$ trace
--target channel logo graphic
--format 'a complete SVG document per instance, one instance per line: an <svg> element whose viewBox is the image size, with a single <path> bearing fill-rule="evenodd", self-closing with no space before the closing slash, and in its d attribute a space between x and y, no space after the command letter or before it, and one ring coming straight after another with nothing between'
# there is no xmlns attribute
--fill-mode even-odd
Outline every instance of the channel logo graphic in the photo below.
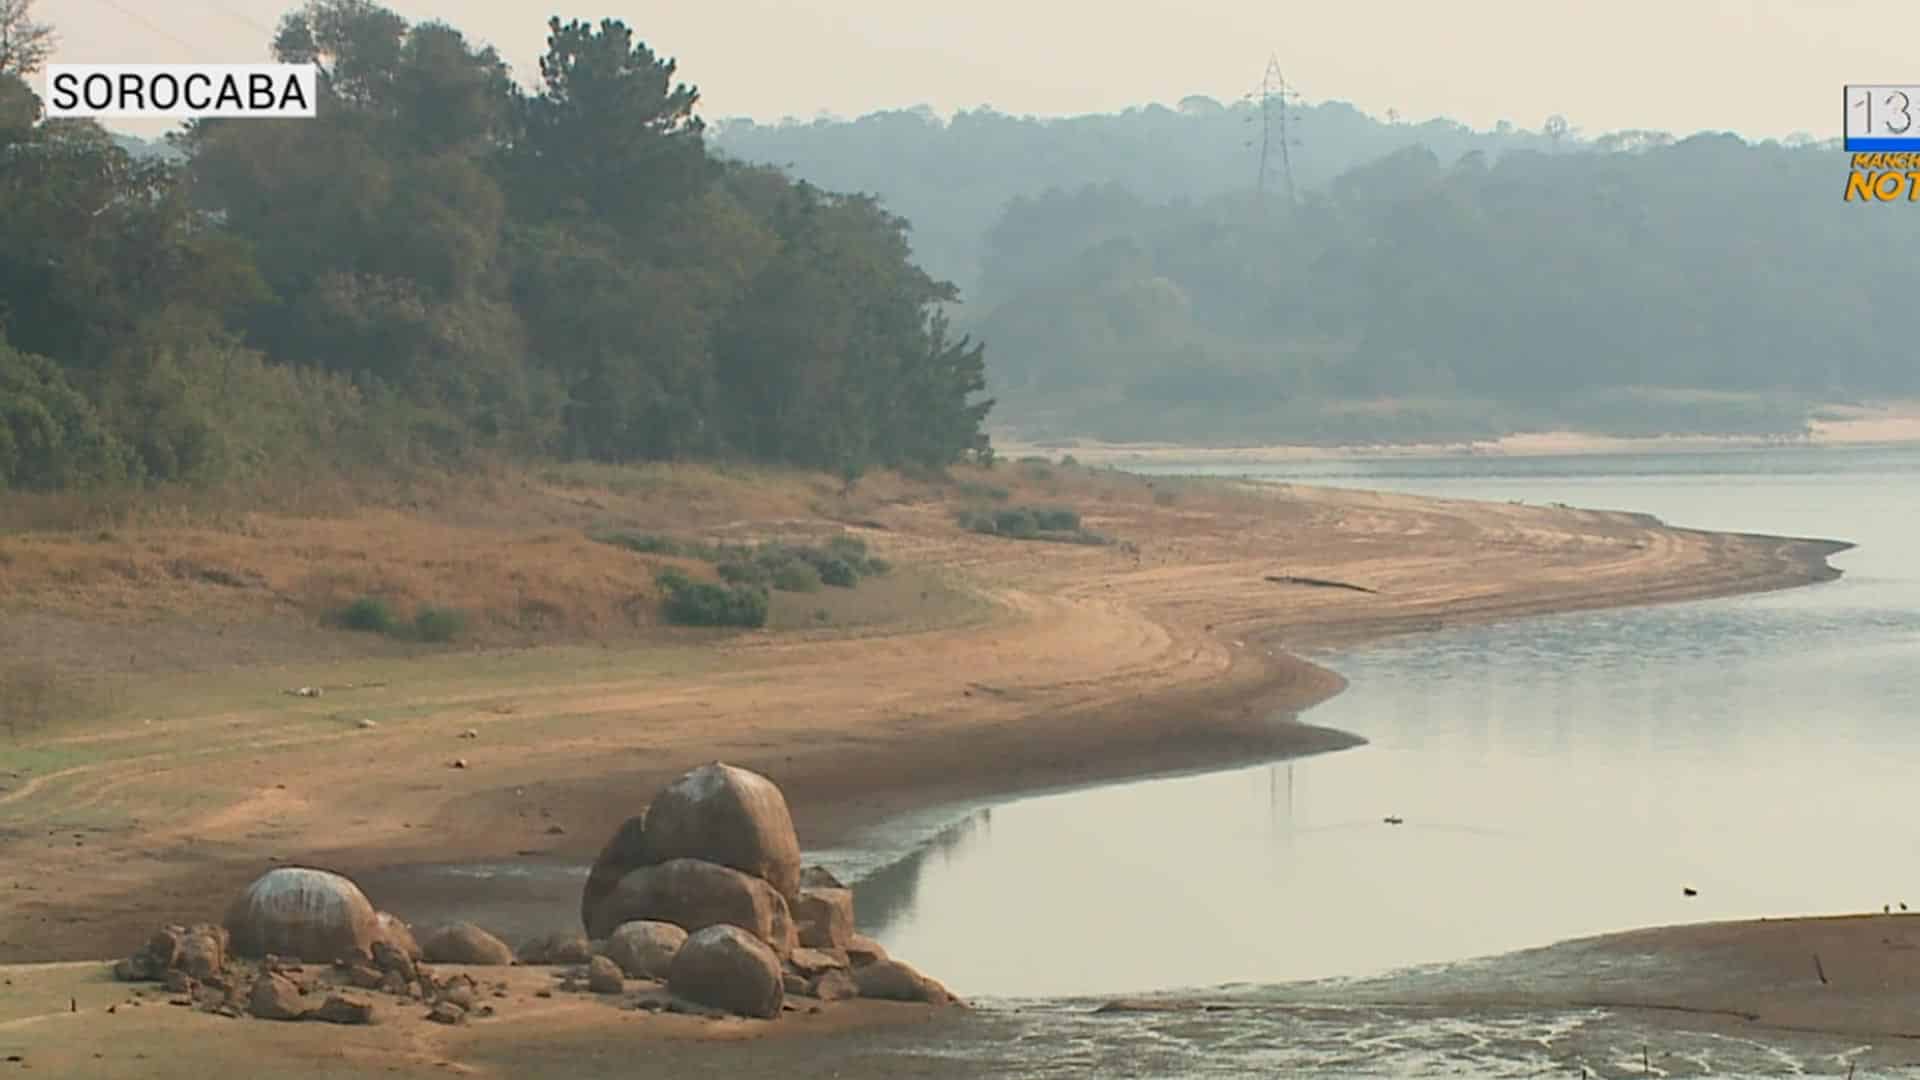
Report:
<svg viewBox="0 0 1920 1080"><path fill-rule="evenodd" d="M47 67L44 99L46 115L52 118L314 118L318 96L318 69L313 64L54 64Z"/></svg>
<svg viewBox="0 0 1920 1080"><path fill-rule="evenodd" d="M1847 85L1845 91L1844 148L1851 155L1844 202L1920 202L1920 85Z"/></svg>

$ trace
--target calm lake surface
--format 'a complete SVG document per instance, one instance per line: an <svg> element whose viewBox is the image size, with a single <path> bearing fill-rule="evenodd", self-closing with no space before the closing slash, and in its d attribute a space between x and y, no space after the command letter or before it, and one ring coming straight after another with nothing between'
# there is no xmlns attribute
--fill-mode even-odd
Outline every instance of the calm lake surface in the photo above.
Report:
<svg viewBox="0 0 1920 1080"><path fill-rule="evenodd" d="M1371 745L1311 759L1008 802L972 813L908 857L868 874L858 887L863 926L890 949L971 996L1012 999L1098 995L1375 974L1411 965L1456 960L1637 926L1751 917L1869 911L1903 900L1920 909L1920 797L1912 778L1920 735L1920 449L1779 450L1650 456L1348 461L1214 473L1430 495L1643 511L1684 526L1850 540L1860 546L1832 560L1846 575L1835 583L1746 598L1531 620L1412 637L1314 658L1351 678L1351 689L1307 715L1310 721L1363 734Z"/></svg>

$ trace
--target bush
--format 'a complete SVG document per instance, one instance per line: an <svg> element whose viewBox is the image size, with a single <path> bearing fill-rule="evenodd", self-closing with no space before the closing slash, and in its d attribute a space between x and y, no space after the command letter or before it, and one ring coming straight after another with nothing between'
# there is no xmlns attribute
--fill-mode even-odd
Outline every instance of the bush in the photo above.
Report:
<svg viewBox="0 0 1920 1080"><path fill-rule="evenodd" d="M637 553L676 556L684 554L685 545L669 537L653 534L639 534L615 533L601 538L603 542L626 548Z"/></svg>
<svg viewBox="0 0 1920 1080"><path fill-rule="evenodd" d="M802 562L795 561L782 564L771 573L771 583L773 588L780 591L800 593L810 593L818 591L822 587L823 577L814 567Z"/></svg>
<svg viewBox="0 0 1920 1080"><path fill-rule="evenodd" d="M718 565L717 572L724 581L732 584L755 585L765 585L768 581L770 575L764 566L756 562L738 561L728 561Z"/></svg>
<svg viewBox="0 0 1920 1080"><path fill-rule="evenodd" d="M452 641L464 631L467 617L461 612L454 609L428 606L422 608L416 613L413 625L414 636L421 641L436 643L444 643Z"/></svg>
<svg viewBox="0 0 1920 1080"><path fill-rule="evenodd" d="M1044 531L1074 532L1080 530L1081 520L1077 512L1068 508L1036 509L1034 514L1038 528Z"/></svg>
<svg viewBox="0 0 1920 1080"><path fill-rule="evenodd" d="M768 591L761 585L722 585L692 581L677 572L668 572L659 579L667 594L664 612L669 621L680 625L756 627L764 626L768 611Z"/></svg>
<svg viewBox="0 0 1920 1080"><path fill-rule="evenodd" d="M841 558L829 556L814 562L812 568L825 585L843 588L852 588L857 585L859 576L851 564Z"/></svg>
<svg viewBox="0 0 1920 1080"><path fill-rule="evenodd" d="M878 557L868 558L865 569L868 575L875 576L883 576L891 572L892 565L888 560Z"/></svg>
<svg viewBox="0 0 1920 1080"><path fill-rule="evenodd" d="M1015 508L998 511L993 518L994 531L1002 535L1023 539L1029 539L1036 535L1039 530L1039 525L1033 513L1025 509Z"/></svg>
<svg viewBox="0 0 1920 1080"><path fill-rule="evenodd" d="M338 618L341 625L349 630L391 634L398 625L398 620L389 604L377 597L363 596L350 604L340 612Z"/></svg>

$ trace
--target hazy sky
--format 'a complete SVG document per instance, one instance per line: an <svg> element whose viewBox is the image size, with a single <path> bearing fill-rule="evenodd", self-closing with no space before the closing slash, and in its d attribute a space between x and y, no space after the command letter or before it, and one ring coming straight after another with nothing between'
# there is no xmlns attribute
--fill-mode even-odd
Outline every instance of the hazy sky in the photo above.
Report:
<svg viewBox="0 0 1920 1080"><path fill-rule="evenodd" d="M1257 87L1270 53L1308 100L1344 99L1378 115L1392 107L1411 120L1445 115L1482 128L1505 118L1530 129L1557 111L1588 133L1643 127L1681 133L1714 128L1762 138L1804 130L1821 139L1839 134L1842 87L1847 82L1920 82L1920 6L1908 0L1191 0L856 0L659 0L646 4L607 0L558 8L549 0L394 0L388 6L416 20L438 18L498 47L525 81L536 75L546 16L624 18L702 90L706 117L749 116L762 120L928 104L943 113L987 104L1010 113L1050 115L1103 111L1201 93L1229 100ZM265 43L287 0L40 0L36 11L64 37L56 60L71 62L240 62L266 59Z"/></svg>

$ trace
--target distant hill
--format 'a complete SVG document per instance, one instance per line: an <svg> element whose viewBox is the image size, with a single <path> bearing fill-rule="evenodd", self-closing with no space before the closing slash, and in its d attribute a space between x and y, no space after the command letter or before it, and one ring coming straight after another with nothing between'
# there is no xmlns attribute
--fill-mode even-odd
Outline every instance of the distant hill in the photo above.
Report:
<svg viewBox="0 0 1920 1080"><path fill-rule="evenodd" d="M1256 186L1263 126L1272 128L1270 178L1276 189L1282 183L1277 102L1265 126L1255 102L1224 103L1195 95L1172 107L1149 105L1118 113L1059 118L1019 117L981 108L943 119L927 107L878 112L852 120L830 119L763 124L741 118L712 122L708 141L717 151L744 161L776 165L829 190L871 192L912 222L916 257L930 272L955 282L969 298L979 283L987 233L1012 198L1113 183L1148 201L1200 200ZM1288 155L1296 184L1316 188L1361 163L1413 145L1426 146L1445 164L1474 151L1495 155L1511 149L1550 149L1557 141L1545 133L1509 128L1481 132L1445 119L1407 125L1369 116L1348 103L1335 101L1287 108ZM1578 136L1567 135L1558 141L1573 146Z"/></svg>

